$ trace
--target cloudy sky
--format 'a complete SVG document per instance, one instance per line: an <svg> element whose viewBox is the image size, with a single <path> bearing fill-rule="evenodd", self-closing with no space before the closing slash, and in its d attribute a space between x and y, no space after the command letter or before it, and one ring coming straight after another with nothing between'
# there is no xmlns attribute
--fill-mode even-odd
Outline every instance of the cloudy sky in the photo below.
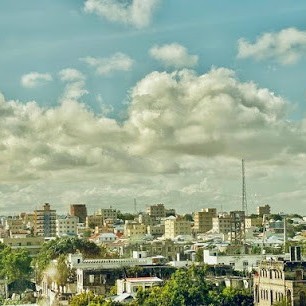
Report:
<svg viewBox="0 0 306 306"><path fill-rule="evenodd" d="M241 208L241 159L245 158L248 210L253 213L259 204L270 204L274 211L305 213L306 189L306 2L302 0L213 1L181 0L1 0L0 9L0 215L24 211L30 212L47 201L61 213L67 212L70 203L87 203L90 213L101 207L113 206L123 211L134 210L133 199L137 198L137 209L142 211L148 204L162 203L183 213L211 206L226 210Z"/></svg>

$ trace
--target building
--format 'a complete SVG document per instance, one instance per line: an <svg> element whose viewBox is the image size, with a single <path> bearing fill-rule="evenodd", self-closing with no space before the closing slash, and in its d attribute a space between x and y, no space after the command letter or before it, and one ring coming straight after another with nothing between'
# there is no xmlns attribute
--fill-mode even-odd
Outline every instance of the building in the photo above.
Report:
<svg viewBox="0 0 306 306"><path fill-rule="evenodd" d="M79 217L79 222L81 223L85 223L87 215L87 209L85 204L71 204L70 207L70 215L73 216Z"/></svg>
<svg viewBox="0 0 306 306"><path fill-rule="evenodd" d="M231 216L228 214L224 214L226 213L222 214L221 214L217 217L213 217L212 220L212 231L216 233L220 233L227 234L231 231Z"/></svg>
<svg viewBox="0 0 306 306"><path fill-rule="evenodd" d="M191 222L183 219L179 217L169 216L165 221L165 233L164 237L167 239L173 239L178 236L181 235L185 236L188 235L190 236L192 233Z"/></svg>
<svg viewBox="0 0 306 306"><path fill-rule="evenodd" d="M11 247L13 249L24 249L28 251L31 257L32 256L36 256L39 252L44 242L44 238L42 237L26 237L24 238L4 238L0 239L0 242Z"/></svg>
<svg viewBox="0 0 306 306"><path fill-rule="evenodd" d="M64 217L58 218L56 221L56 236L60 237L65 236L76 236L77 234L77 226L79 218L75 216L66 216Z"/></svg>
<svg viewBox="0 0 306 306"><path fill-rule="evenodd" d="M271 213L271 209L269 205L265 205L263 206L258 206L257 209L257 213L259 216L268 215Z"/></svg>
<svg viewBox="0 0 306 306"><path fill-rule="evenodd" d="M34 236L51 237L55 237L56 235L56 210L51 210L50 204L46 202L41 210L35 210L34 213Z"/></svg>
<svg viewBox="0 0 306 306"><path fill-rule="evenodd" d="M194 215L194 228L195 232L200 233L204 233L212 229L213 225L213 218L217 217L217 212L215 208L204 208L199 212L195 212Z"/></svg>
<svg viewBox="0 0 306 306"><path fill-rule="evenodd" d="M101 215L89 215L91 216L87 216L86 219L85 226L88 228L103 227L104 225L104 217Z"/></svg>
<svg viewBox="0 0 306 306"><path fill-rule="evenodd" d="M262 227L263 225L263 220L262 216L257 216L259 217L249 217L245 218L245 228L247 229L253 227Z"/></svg>
<svg viewBox="0 0 306 306"><path fill-rule="evenodd" d="M137 239L141 238L147 234L147 227L145 224L141 224L137 222L128 220L125 221L124 230L124 236L127 238L133 239Z"/></svg>
<svg viewBox="0 0 306 306"><path fill-rule="evenodd" d="M144 277L130 278L118 279L117 282L117 295L122 295L120 294L127 293L132 295L136 295L137 291L141 288L143 290L145 290L150 288L154 286L160 285L163 281L163 280L155 276L151 276L153 277Z"/></svg>
<svg viewBox="0 0 306 306"><path fill-rule="evenodd" d="M155 225L148 225L147 228L147 232L148 234L153 236L155 237L159 236L163 236L165 233L165 225L163 224L159 224Z"/></svg>
<svg viewBox="0 0 306 306"><path fill-rule="evenodd" d="M146 209L146 213L152 217L153 218L162 218L166 217L166 210L164 206L164 204L154 204L156 205L151 205Z"/></svg>
<svg viewBox="0 0 306 306"><path fill-rule="evenodd" d="M291 253L290 260L285 260L282 258L271 258L267 260L263 260L258 267L258 271L254 276L254 304L260 306L272 305L276 302L280 302L281 301L286 302L286 305L299 306L306 306L306 262L302 261L300 247L291 247Z"/></svg>
<svg viewBox="0 0 306 306"><path fill-rule="evenodd" d="M108 208L102 208L104 209L100 209L94 214L97 216L101 216L105 219L109 219L116 220L118 215L118 213L116 209Z"/></svg>

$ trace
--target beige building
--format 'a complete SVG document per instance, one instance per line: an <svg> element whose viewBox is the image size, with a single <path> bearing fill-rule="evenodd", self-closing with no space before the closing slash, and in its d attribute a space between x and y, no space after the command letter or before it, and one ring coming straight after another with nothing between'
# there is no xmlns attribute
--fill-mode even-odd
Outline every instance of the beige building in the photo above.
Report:
<svg viewBox="0 0 306 306"><path fill-rule="evenodd" d="M166 215L166 210L164 206L164 204L154 204L156 205L151 205L148 207L147 208L146 213L152 217L153 218L164 218Z"/></svg>
<svg viewBox="0 0 306 306"><path fill-rule="evenodd" d="M199 212L195 212L194 215L194 228L195 232L200 233L204 233L212 229L213 225L213 218L217 217L217 212L215 208L204 208Z"/></svg>
<svg viewBox="0 0 306 306"><path fill-rule="evenodd" d="M50 204L49 203L45 203L42 209L34 211L34 235L36 236L49 237L55 237L56 235L56 210L51 210Z"/></svg>
<svg viewBox="0 0 306 306"><path fill-rule="evenodd" d="M56 234L58 237L67 236L76 236L77 234L77 226L79 219L79 217L73 216L64 216L66 217L58 218L56 221Z"/></svg>
<svg viewBox="0 0 306 306"><path fill-rule="evenodd" d="M147 226L147 233L153 236L161 236L165 234L165 225L163 224L158 224L156 225L151 225Z"/></svg>
<svg viewBox="0 0 306 306"><path fill-rule="evenodd" d="M116 220L117 218L118 213L116 209L109 208L106 208L102 209L98 209L98 210L95 214L95 215L100 216L101 216L105 219L111 219Z"/></svg>
<svg viewBox="0 0 306 306"><path fill-rule="evenodd" d="M262 227L263 223L263 218L260 216L259 216L255 218L251 218L249 217L245 218L245 228L247 229L251 227Z"/></svg>
<svg viewBox="0 0 306 306"><path fill-rule="evenodd" d="M105 226L104 225L104 217L101 215L89 215L91 216L87 216L86 219L85 226L88 228L95 228L96 226L101 227Z"/></svg>
<svg viewBox="0 0 306 306"><path fill-rule="evenodd" d="M306 261L301 261L301 257L297 254L301 251L296 247L291 248L291 257L290 261L282 260L284 259L268 260L262 261L258 269L258 273L254 275L254 304L260 306L265 306L272 305L277 302L283 301L287 303L286 305L295 306L306 306Z"/></svg>
<svg viewBox="0 0 306 306"><path fill-rule="evenodd" d="M147 227L145 224L141 224L137 222L128 220L125 221L124 230L124 235L126 238L135 239L141 238L147 234Z"/></svg>
<svg viewBox="0 0 306 306"><path fill-rule="evenodd" d="M217 217L212 218L212 224L213 222L212 228L213 232L218 233L228 234L231 230L231 220L232 220L230 215L223 213L225 214L221 214Z"/></svg>
<svg viewBox="0 0 306 306"><path fill-rule="evenodd" d="M168 239L173 239L178 236L181 235L191 235L192 233L191 222L183 219L179 217L169 216L165 221L165 233L164 237Z"/></svg>

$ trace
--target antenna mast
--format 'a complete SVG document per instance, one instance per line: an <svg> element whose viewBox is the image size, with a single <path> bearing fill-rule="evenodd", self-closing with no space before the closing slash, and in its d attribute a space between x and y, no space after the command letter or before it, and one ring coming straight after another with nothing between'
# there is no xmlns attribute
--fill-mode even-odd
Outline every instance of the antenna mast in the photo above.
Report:
<svg viewBox="0 0 306 306"><path fill-rule="evenodd" d="M247 206L246 189L245 174L245 170L244 159L242 159L242 211L244 211L246 216L248 214L247 210L248 210Z"/></svg>

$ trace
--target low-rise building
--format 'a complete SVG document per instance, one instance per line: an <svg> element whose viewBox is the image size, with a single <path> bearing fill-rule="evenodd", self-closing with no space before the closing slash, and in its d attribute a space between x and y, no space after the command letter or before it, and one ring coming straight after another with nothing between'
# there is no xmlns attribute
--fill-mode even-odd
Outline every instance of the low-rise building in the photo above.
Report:
<svg viewBox="0 0 306 306"><path fill-rule="evenodd" d="M117 282L117 295L122 295L120 294L127 293L132 295L136 295L136 294L139 289L145 290L159 285L163 282L163 280L157 277L153 276L151 277L144 277L130 278L118 279Z"/></svg>
<svg viewBox="0 0 306 306"><path fill-rule="evenodd" d="M271 258L267 260L263 260L260 264L257 270L258 271L254 276L254 304L260 306L272 305L277 302L284 302L288 305L293 306L306 306L306 262L302 260L299 247L293 247L291 250L291 256L290 260L285 260L282 258Z"/></svg>

